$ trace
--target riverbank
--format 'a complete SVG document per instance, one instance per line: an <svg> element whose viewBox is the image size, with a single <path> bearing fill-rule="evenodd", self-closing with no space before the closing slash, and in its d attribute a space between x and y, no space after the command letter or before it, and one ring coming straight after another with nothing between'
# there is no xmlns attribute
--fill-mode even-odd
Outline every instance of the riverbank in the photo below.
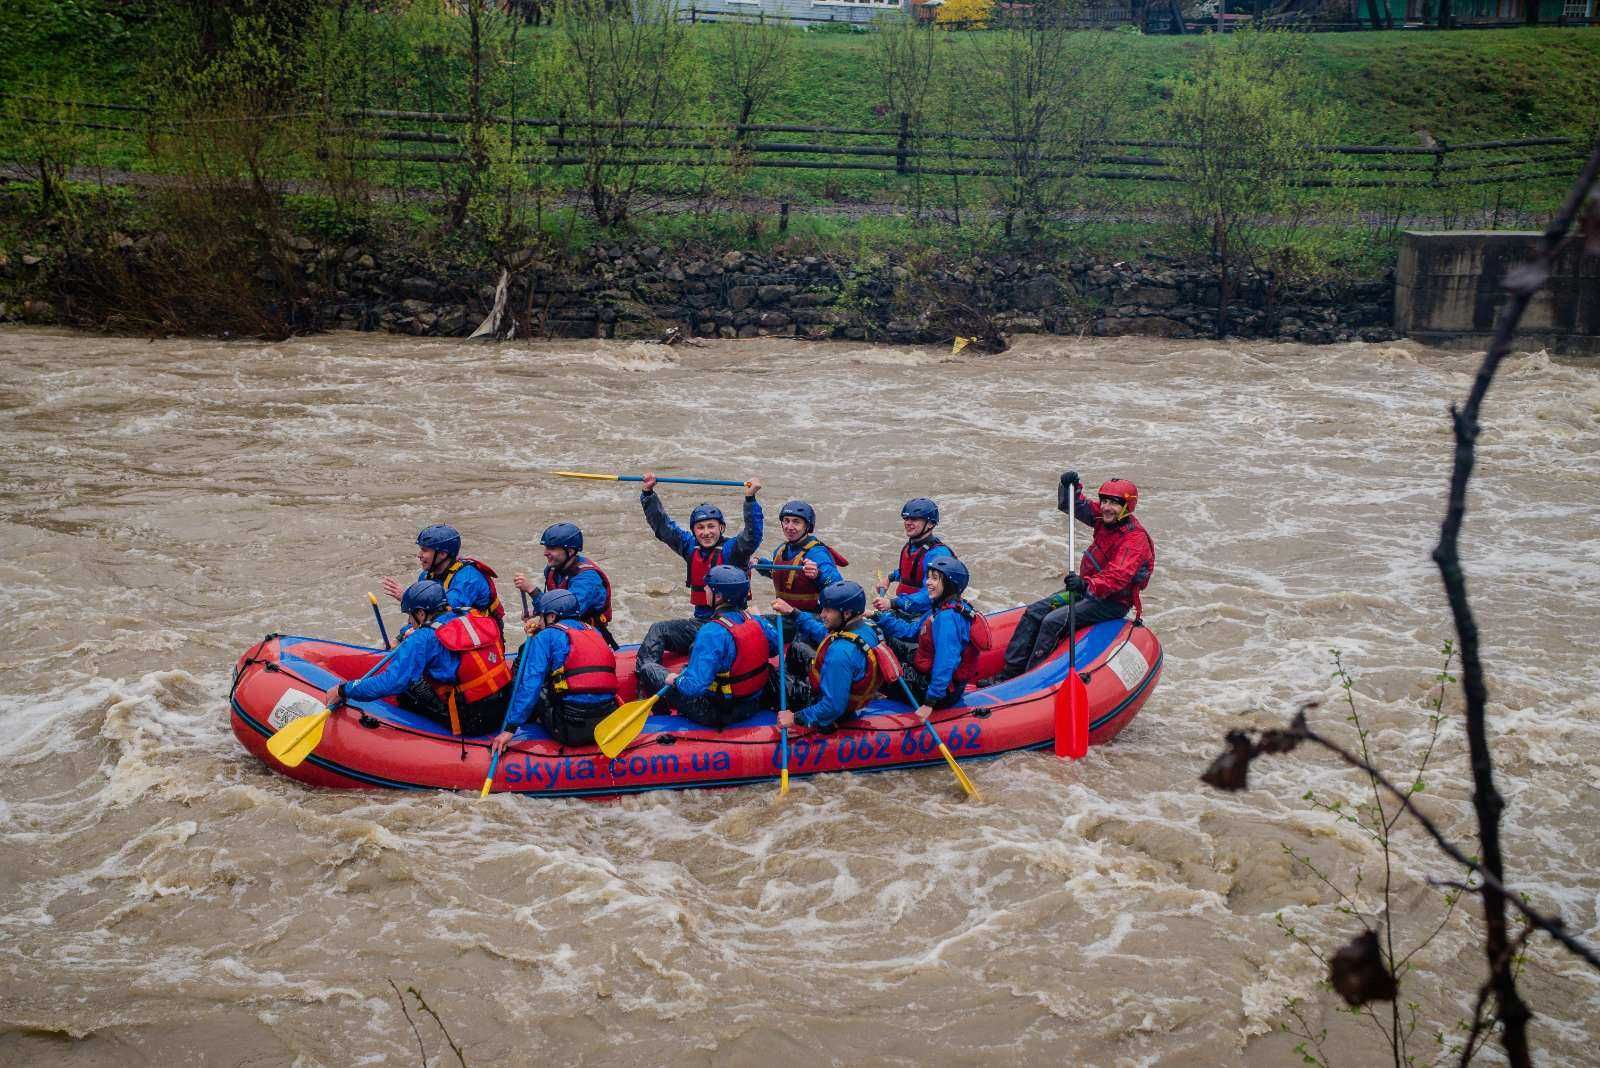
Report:
<svg viewBox="0 0 1600 1068"><path fill-rule="evenodd" d="M341 241L329 235L281 232L245 248L197 250L163 230L109 230L93 235L27 239L28 229L14 226L0 249L0 320L56 324L121 333L284 336L344 328L423 336L467 337L502 303L496 336L589 338L782 337L942 344L957 336L989 337L997 347L1007 335L1208 337L1218 333L1218 275L1212 266L1145 248L1137 258L1065 254L1028 256L909 247L889 251L738 247L724 243L688 242L670 248L641 239L597 244L572 251L532 246L491 259L469 246L406 238L398 234ZM1266 272L1248 271L1235 282L1224 334L1319 343L1392 339L1390 274L1281 282Z"/></svg>

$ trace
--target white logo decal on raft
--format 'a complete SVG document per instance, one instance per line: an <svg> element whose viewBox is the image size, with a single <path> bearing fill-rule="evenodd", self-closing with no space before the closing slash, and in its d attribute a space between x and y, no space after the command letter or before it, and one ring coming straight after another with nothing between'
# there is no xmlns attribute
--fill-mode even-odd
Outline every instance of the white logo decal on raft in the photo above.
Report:
<svg viewBox="0 0 1600 1068"><path fill-rule="evenodd" d="M1131 690L1141 682L1149 671L1149 664L1140 650L1130 641L1123 644L1116 654L1109 660L1108 665L1121 681L1126 689Z"/></svg>
<svg viewBox="0 0 1600 1068"><path fill-rule="evenodd" d="M278 700L267 720L269 727L276 730L301 717L322 711L324 707L320 699L300 691L291 689L286 691Z"/></svg>

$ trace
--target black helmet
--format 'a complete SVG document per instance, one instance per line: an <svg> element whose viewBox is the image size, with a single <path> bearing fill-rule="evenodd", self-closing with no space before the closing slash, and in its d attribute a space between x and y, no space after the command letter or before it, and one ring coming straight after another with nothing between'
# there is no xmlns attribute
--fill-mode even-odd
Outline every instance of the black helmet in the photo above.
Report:
<svg viewBox="0 0 1600 1068"><path fill-rule="evenodd" d="M792 516L799 518L805 523L808 532L814 531L816 524L815 512L810 504L802 500L791 500L784 504L779 513L780 520L785 517Z"/></svg>
<svg viewBox="0 0 1600 1068"><path fill-rule="evenodd" d="M865 590L857 583L849 580L840 580L827 585L819 594L819 604L821 608L838 610L848 617L864 614L867 601Z"/></svg>
<svg viewBox="0 0 1600 1068"><path fill-rule="evenodd" d="M401 600L401 610L408 614L415 611L434 612L441 610L447 606L446 592L442 584L434 580L426 579L412 584L404 591Z"/></svg>
<svg viewBox="0 0 1600 1068"><path fill-rule="evenodd" d="M579 527L569 522L559 522L548 527L541 536L541 546L553 548L566 548L581 552L583 546L583 536Z"/></svg>
<svg viewBox="0 0 1600 1068"><path fill-rule="evenodd" d="M939 510L937 505L933 500L926 498L914 498L906 502L903 506L901 514L902 519L920 519L935 524L939 523Z"/></svg>
<svg viewBox="0 0 1600 1068"><path fill-rule="evenodd" d="M740 608L748 602L750 594L750 583L748 574L741 569L727 564L713 566L706 575L705 586L724 601Z"/></svg>
<svg viewBox="0 0 1600 1068"><path fill-rule="evenodd" d="M417 545L422 548L442 552L453 557L460 554L461 540L458 530L448 525L436 524L423 529L417 537Z"/></svg>
<svg viewBox="0 0 1600 1068"><path fill-rule="evenodd" d="M578 598L568 589L552 589L542 593L533 602L534 611L540 615L550 614L562 619L578 617L580 612Z"/></svg>
<svg viewBox="0 0 1600 1068"><path fill-rule="evenodd" d="M952 556L938 556L926 564L926 571L939 573L943 578L947 587L947 596L960 596L966 589L970 581L970 572L964 563Z"/></svg>

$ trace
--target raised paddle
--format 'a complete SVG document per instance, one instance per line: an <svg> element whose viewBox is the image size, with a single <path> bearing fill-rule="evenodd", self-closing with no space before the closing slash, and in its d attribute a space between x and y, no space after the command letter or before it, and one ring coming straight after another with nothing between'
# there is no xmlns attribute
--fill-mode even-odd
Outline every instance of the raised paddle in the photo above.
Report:
<svg viewBox="0 0 1600 1068"><path fill-rule="evenodd" d="M755 569L764 573L768 571L800 571L804 570L804 565L793 565L777 564L770 560L757 560L754 565Z"/></svg>
<svg viewBox="0 0 1600 1068"><path fill-rule="evenodd" d="M1081 759L1086 755L1088 744L1088 697L1086 687L1076 668L1076 619L1075 610L1077 595L1068 591L1068 634L1069 664L1066 678L1056 694L1054 708L1054 752L1059 758ZM1078 487L1075 483L1072 488L1073 509L1069 516L1069 568L1077 566L1075 551L1076 501Z"/></svg>
<svg viewBox="0 0 1600 1068"><path fill-rule="evenodd" d="M777 681L780 715L786 711L786 699L787 691L785 669L785 657L783 631L783 614L777 614L778 664L779 677ZM786 795L789 790L788 743L788 727L783 725L780 729L780 796Z"/></svg>
<svg viewBox="0 0 1600 1068"><path fill-rule="evenodd" d="M371 604L385 650L391 649L391 645L381 613L377 597L369 591L367 595Z"/></svg>
<svg viewBox="0 0 1600 1068"><path fill-rule="evenodd" d="M967 795L975 798L979 796L974 785L962 769L930 722L924 720L923 725L936 742L938 748L954 774L958 782ZM899 681L909 702L914 710L922 704L915 697L905 680L902 676Z"/></svg>
<svg viewBox="0 0 1600 1068"><path fill-rule="evenodd" d="M665 484L708 485L713 486L744 487L746 483L741 480L727 480L658 476L654 481ZM565 471L551 471L552 475L571 478L629 482L643 482L643 476Z"/></svg>
<svg viewBox="0 0 1600 1068"><path fill-rule="evenodd" d="M267 741L268 751L285 767L293 768L303 762L316 748L322 739L326 723L334 709L324 708L319 711L293 720L273 734ZM364 675L363 679L371 676L388 663L398 650L383 659Z"/></svg>
<svg viewBox="0 0 1600 1068"><path fill-rule="evenodd" d="M648 718L651 709L671 686L663 688L651 697L626 703L602 720L595 728L595 742L606 757L614 758L638 736Z"/></svg>
<svg viewBox="0 0 1600 1068"><path fill-rule="evenodd" d="M522 618L527 621L531 616L531 607L529 595L526 591L519 591L521 594L522 606L523 610L522 614Z"/></svg>

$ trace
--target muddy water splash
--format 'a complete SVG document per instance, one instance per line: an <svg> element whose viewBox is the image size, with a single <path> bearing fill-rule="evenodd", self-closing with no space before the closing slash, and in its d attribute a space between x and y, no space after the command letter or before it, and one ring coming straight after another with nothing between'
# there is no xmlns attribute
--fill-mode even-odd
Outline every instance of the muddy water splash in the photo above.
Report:
<svg viewBox="0 0 1600 1068"><path fill-rule="evenodd" d="M1449 623L1428 553L1437 532L1449 449L1444 405L1465 393L1475 359L1407 346L1303 347L1034 339L1001 358L951 358L926 350L754 342L683 351L623 342L490 347L353 335L263 346L0 331L1 552L0 557L0 1062L416 1063L416 1043L385 980L419 987L465 1045L468 1063L909 1063L1278 1064L1297 1059L1278 1027L1294 997L1349 1064L1383 1054L1369 1025L1330 1012L1315 962L1278 932L1275 914L1327 947L1355 929L1334 894L1284 853L1302 852L1373 908L1379 856L1362 835L1299 797L1363 797L1355 779L1314 754L1260 767L1253 793L1221 797L1195 780L1227 727L1276 723L1304 696L1337 697L1328 650L1343 650L1377 749L1399 771L1428 745L1427 686ZM803 781L781 805L768 788L657 794L605 802L310 792L246 759L226 728L227 671L242 648L273 629L373 643L366 593L383 574L406 575L416 529L449 520L504 574L538 565L537 532L557 518L577 521L618 588L618 635L682 611L681 564L648 536L631 488L546 478L551 467L765 477L768 507L804 495L862 577L893 559L903 498L932 494L987 609L1048 592L1065 566L1053 483L1063 467L1136 479L1161 564L1146 601L1169 658L1161 687L1129 730L1077 766L1027 752L974 766L984 802L963 805L943 769ZM1465 546L1485 633L1514 881L1595 939L1600 843L1592 832L1600 766L1600 664L1587 650L1599 619L1600 376L1535 354L1513 360L1492 393ZM1541 946L1526 972L1537 1040L1560 1062L1583 1061L1600 1034L1596 977ZM1480 966L1470 918L1454 914L1407 982L1424 1020L1415 1049L1468 1013ZM1442 916L1423 878L1455 875L1413 829L1399 835L1400 929L1411 940ZM1471 830L1463 743L1454 716L1444 725L1425 804L1460 836ZM700 495L664 491L680 516ZM430 1055L447 1052L425 1019Z"/></svg>

